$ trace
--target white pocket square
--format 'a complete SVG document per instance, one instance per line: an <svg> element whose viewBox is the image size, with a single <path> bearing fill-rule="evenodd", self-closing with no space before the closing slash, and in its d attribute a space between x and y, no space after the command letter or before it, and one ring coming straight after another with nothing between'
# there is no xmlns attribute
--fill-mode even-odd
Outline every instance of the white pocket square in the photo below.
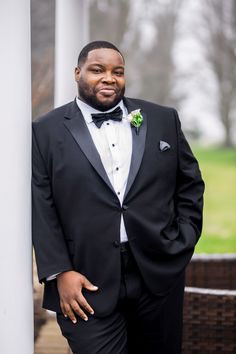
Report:
<svg viewBox="0 0 236 354"><path fill-rule="evenodd" d="M160 144L159 147L161 152L162 150L162 152L167 150L170 149L171 146L166 142L161 140L160 139Z"/></svg>

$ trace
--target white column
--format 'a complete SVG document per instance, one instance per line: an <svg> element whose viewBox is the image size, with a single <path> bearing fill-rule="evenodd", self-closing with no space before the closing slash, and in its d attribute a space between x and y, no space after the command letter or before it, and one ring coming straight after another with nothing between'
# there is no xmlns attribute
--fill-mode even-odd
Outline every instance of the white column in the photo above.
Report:
<svg viewBox="0 0 236 354"><path fill-rule="evenodd" d="M31 213L30 209L31 145L31 88L30 35L30 0L8 0L0 2L0 46L1 52L0 57L1 79L0 91L1 113L0 140L0 277L0 354L33 354L33 312L32 289L32 261L30 217Z"/></svg>
<svg viewBox="0 0 236 354"><path fill-rule="evenodd" d="M88 0L56 0L56 19L55 42L55 96L54 103L56 107L72 100L73 100L78 91L74 80L74 69L76 66L78 54L84 45L88 42L89 34L89 17Z"/></svg>

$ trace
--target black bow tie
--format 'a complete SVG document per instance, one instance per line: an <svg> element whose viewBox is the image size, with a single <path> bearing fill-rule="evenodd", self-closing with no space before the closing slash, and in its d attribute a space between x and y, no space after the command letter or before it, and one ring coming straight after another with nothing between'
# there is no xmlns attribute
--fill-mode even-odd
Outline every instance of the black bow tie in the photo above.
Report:
<svg viewBox="0 0 236 354"><path fill-rule="evenodd" d="M123 113L121 108L119 107L116 108L116 109L110 112L106 113L91 114L93 122L95 123L98 128L100 128L103 122L108 120L121 121L122 119Z"/></svg>

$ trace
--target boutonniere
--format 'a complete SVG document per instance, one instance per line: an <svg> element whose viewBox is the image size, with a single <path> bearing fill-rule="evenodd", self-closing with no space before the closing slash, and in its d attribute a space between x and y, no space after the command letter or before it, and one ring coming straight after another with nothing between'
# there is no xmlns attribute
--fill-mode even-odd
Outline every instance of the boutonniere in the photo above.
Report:
<svg viewBox="0 0 236 354"><path fill-rule="evenodd" d="M130 113L127 117L125 117L130 123L134 128L135 126L136 134L139 134L139 130L141 125L143 121L143 117L141 113L140 114L141 109L138 109L131 112Z"/></svg>

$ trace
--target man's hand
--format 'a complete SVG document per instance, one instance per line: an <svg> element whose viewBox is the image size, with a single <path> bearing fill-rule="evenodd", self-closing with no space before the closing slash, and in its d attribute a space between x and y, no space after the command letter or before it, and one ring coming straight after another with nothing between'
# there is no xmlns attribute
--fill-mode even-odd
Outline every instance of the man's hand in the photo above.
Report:
<svg viewBox="0 0 236 354"><path fill-rule="evenodd" d="M75 313L87 322L88 318L84 310L91 314L95 314L93 310L84 297L82 293L82 289L84 288L91 291L97 291L98 287L91 284L87 278L81 274L77 272L73 271L66 271L57 275L57 284L58 290L60 297L60 303L61 309L65 317L69 317L73 323L77 322L75 315Z"/></svg>

